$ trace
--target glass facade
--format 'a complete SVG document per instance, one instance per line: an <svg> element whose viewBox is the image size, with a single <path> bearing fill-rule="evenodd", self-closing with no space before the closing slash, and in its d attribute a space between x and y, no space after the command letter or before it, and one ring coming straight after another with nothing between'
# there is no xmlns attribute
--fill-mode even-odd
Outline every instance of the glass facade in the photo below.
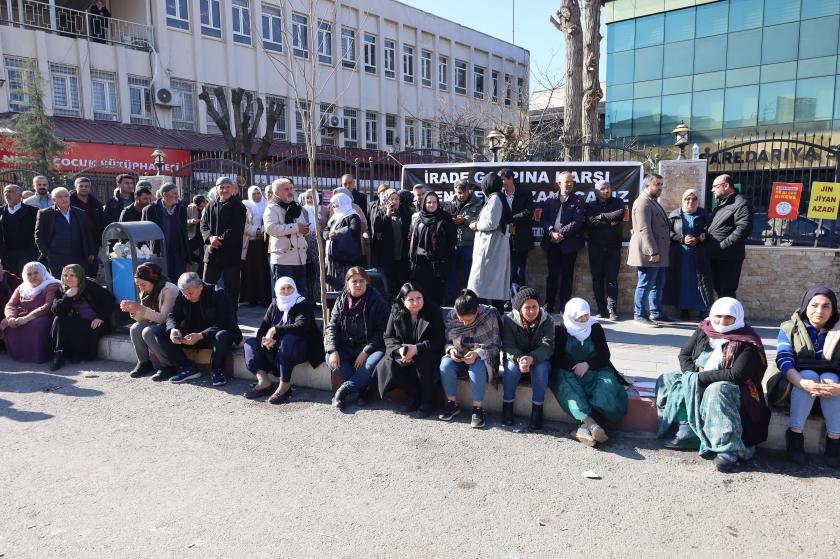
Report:
<svg viewBox="0 0 840 559"><path fill-rule="evenodd" d="M683 119L693 131L692 141L711 142L726 137L789 131L824 132L840 129L840 0L727 0L708 2L685 0L621 1L607 2L607 46L606 137L634 136L642 145L672 144L671 130Z"/></svg>

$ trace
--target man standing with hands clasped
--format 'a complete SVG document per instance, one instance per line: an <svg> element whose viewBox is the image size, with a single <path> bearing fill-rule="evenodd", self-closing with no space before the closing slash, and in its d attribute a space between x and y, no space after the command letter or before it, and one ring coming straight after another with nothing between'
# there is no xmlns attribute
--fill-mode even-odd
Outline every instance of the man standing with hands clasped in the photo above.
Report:
<svg viewBox="0 0 840 559"><path fill-rule="evenodd" d="M587 203L586 208L588 232L588 253L593 285L593 291L599 313L594 318L608 318L614 322L619 318L617 313L618 277L620 262L620 252L623 238L622 231L625 210L623 200L612 196L611 184L605 180L600 180L595 185L596 199ZM606 298L604 293L606 283Z"/></svg>
<svg viewBox="0 0 840 559"><path fill-rule="evenodd" d="M670 236L669 221L666 213L658 202L663 186L663 177L657 174L650 174L645 177L643 184L643 192L633 204L632 213L632 231L628 254L628 265L637 267L638 278L634 298L634 319L636 323L651 327L658 327L657 322L673 322L662 311L661 304L669 260Z"/></svg>
<svg viewBox="0 0 840 559"><path fill-rule="evenodd" d="M706 244L712 271L714 288L718 298L725 297L736 298L736 292L739 284L742 265L745 258L745 247L746 241L752 230L753 216L753 209L746 198L734 190L731 175L724 174L715 178L712 185L712 191L718 202L712 213L712 219L707 231L711 241Z"/></svg>
<svg viewBox="0 0 840 559"><path fill-rule="evenodd" d="M208 205L201 217L200 230L207 246L204 258L204 281L213 284L223 280L234 317L237 313L240 287L241 255L247 211L238 194L238 188L229 177L223 176L216 180L217 199Z"/></svg>

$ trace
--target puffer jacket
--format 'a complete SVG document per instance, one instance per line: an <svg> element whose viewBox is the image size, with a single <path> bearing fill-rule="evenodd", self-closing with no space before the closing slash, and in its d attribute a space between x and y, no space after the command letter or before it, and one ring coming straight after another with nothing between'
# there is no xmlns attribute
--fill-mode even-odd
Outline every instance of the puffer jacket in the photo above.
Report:
<svg viewBox="0 0 840 559"><path fill-rule="evenodd" d="M286 210L279 204L272 202L266 208L263 220L264 230L270 240L268 248L271 264L288 265L305 265L307 261L307 236L299 233L298 224L308 224L311 230L315 225L309 223L308 212L302 208L301 215L292 223L286 224Z"/></svg>

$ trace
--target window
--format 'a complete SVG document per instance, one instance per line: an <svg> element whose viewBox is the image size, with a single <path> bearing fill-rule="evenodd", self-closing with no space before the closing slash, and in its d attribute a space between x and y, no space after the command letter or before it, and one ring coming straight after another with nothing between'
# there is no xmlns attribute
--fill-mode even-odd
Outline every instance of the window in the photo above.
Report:
<svg viewBox="0 0 840 559"><path fill-rule="evenodd" d="M695 35L695 11L692 9L670 11L665 14L665 42L670 43L693 39Z"/></svg>
<svg viewBox="0 0 840 559"><path fill-rule="evenodd" d="M307 16L296 14L292 14L292 39L293 55L307 59L309 55L308 30L308 20Z"/></svg>
<svg viewBox="0 0 840 559"><path fill-rule="evenodd" d="M454 91L456 94L465 95L467 94L467 62L456 59L455 62L455 68Z"/></svg>
<svg viewBox="0 0 840 559"><path fill-rule="evenodd" d="M794 116L795 94L796 81L786 81L784 82L767 83L760 86L760 90L758 116L759 125L779 124L792 123Z"/></svg>
<svg viewBox="0 0 840 559"><path fill-rule="evenodd" d="M799 47L799 60L805 59L833 55L837 52L838 40L838 17L826 17L801 22L801 27Z"/></svg>
<svg viewBox="0 0 840 559"><path fill-rule="evenodd" d="M485 130L481 128L474 128L473 131L472 143L473 151L477 153L482 153L484 150L485 134Z"/></svg>
<svg viewBox="0 0 840 559"><path fill-rule="evenodd" d="M661 45L635 50L635 81L644 81L662 78L663 62L663 48ZM712 56L705 56L705 52L701 46L702 41L698 39L696 49L695 72L707 72L725 64L725 54L726 42L725 37L709 39L708 49L713 49L716 54L722 49L722 53L716 58ZM707 68L700 71L698 66L698 61Z"/></svg>
<svg viewBox="0 0 840 559"><path fill-rule="evenodd" d="M764 37L762 51L762 64L769 64L796 60L799 41L799 22L768 27L764 27Z"/></svg>
<svg viewBox="0 0 840 559"><path fill-rule="evenodd" d="M74 67L50 63L49 67L51 79L53 100L54 115L77 117L81 117L79 90L78 70Z"/></svg>
<svg viewBox="0 0 840 559"><path fill-rule="evenodd" d="M653 98L636 99L633 104L633 135L642 135L659 134L661 114L661 101L660 97L651 97Z"/></svg>
<svg viewBox="0 0 840 559"><path fill-rule="evenodd" d="M208 91L210 102L217 111L221 114L222 112L220 101L216 97L214 93L216 86L212 85L207 85L206 87ZM209 133L221 133L215 122L210 115L209 109L205 119L207 131Z"/></svg>
<svg viewBox="0 0 840 559"><path fill-rule="evenodd" d="M364 33L364 56L365 72L371 74L376 74L376 36L370 33Z"/></svg>
<svg viewBox="0 0 840 559"><path fill-rule="evenodd" d="M492 76L492 85L491 83L492 91L492 102L498 102L499 98L499 79L500 75L499 72L494 70L491 74Z"/></svg>
<svg viewBox="0 0 840 559"><path fill-rule="evenodd" d="M607 68L607 77L608 83L618 84L629 83L633 82L634 70L635 51L630 50L608 55ZM692 62L693 60L693 41L688 41ZM670 44L667 50L669 55L675 46Z"/></svg>
<svg viewBox="0 0 840 559"><path fill-rule="evenodd" d="M168 26L173 28L187 30L189 29L188 6L188 0L166 0L166 21Z"/></svg>
<svg viewBox="0 0 840 559"><path fill-rule="evenodd" d="M664 14L657 14L636 19L635 38L636 48L640 48L660 44L662 44L664 39Z"/></svg>
<svg viewBox="0 0 840 559"><path fill-rule="evenodd" d="M251 17L250 13L249 0L232 0L232 20L233 38L234 42L245 45L251 45Z"/></svg>
<svg viewBox="0 0 840 559"><path fill-rule="evenodd" d="M345 108L343 112L344 114L344 147L358 147L358 111L354 109Z"/></svg>
<svg viewBox="0 0 840 559"><path fill-rule="evenodd" d="M834 76L829 76L798 80L797 85L795 108L795 122L811 122L831 119L834 99Z"/></svg>
<svg viewBox="0 0 840 559"><path fill-rule="evenodd" d="M732 69L759 65L761 62L761 43L762 29L755 29L734 33L729 33L728 38L727 61L727 68ZM668 57L667 52L670 48L666 49L666 58Z"/></svg>
<svg viewBox="0 0 840 559"><path fill-rule="evenodd" d="M696 10L696 24L695 26L697 38L712 36L726 33L728 30L728 6L726 2L716 2L716 3L698 6Z"/></svg>
<svg viewBox="0 0 840 559"><path fill-rule="evenodd" d="M738 31L753 28L757 28L762 26L762 19L764 4L764 0L741 0L739 1L730 3L729 10L729 31Z"/></svg>
<svg viewBox="0 0 840 559"><path fill-rule="evenodd" d="M288 140L287 129L287 118L286 99L284 98L272 96L267 96L266 101L269 106L273 102L278 103L280 106L279 114L274 126L273 139L284 141ZM268 111L268 106L266 108Z"/></svg>
<svg viewBox="0 0 840 559"><path fill-rule="evenodd" d="M517 104L520 109L526 107L527 95L527 90L525 86L524 78L519 77L521 78L517 78Z"/></svg>
<svg viewBox="0 0 840 559"><path fill-rule="evenodd" d="M170 84L174 99L178 101L179 105L173 108L172 116L173 120L172 124L174 129L194 130L196 122L196 101L195 86L193 82L171 79Z"/></svg>
<svg viewBox="0 0 840 559"><path fill-rule="evenodd" d="M422 148L429 149L433 148L432 135L432 123L428 121L421 121L421 137L420 139Z"/></svg>
<svg viewBox="0 0 840 559"><path fill-rule="evenodd" d="M378 114L375 112L367 111L365 117L365 147L368 149L378 149Z"/></svg>
<svg viewBox="0 0 840 559"><path fill-rule="evenodd" d="M321 145L328 146L333 146L337 145L337 135L338 133L335 128L328 128L327 125L328 124L327 119L336 113L336 109L335 105L328 103L322 103L319 105L320 117L319 121L321 130Z"/></svg>
<svg viewBox="0 0 840 559"><path fill-rule="evenodd" d="M217 38L221 38L221 12L219 0L200 0L201 31L204 36Z"/></svg>
<svg viewBox="0 0 840 559"><path fill-rule="evenodd" d="M722 89L707 91L693 93L692 108L692 122L697 123L696 128L699 130L717 130L722 128L724 93ZM635 115L635 104L639 101L634 101L634 117Z"/></svg>
<svg viewBox="0 0 840 559"><path fill-rule="evenodd" d="M432 87L432 53L426 50L421 50L421 84L426 87Z"/></svg>
<svg viewBox="0 0 840 559"><path fill-rule="evenodd" d="M355 69L357 57L356 50L356 37L355 30L342 26L341 33L342 66L351 69Z"/></svg>
<svg viewBox="0 0 840 559"><path fill-rule="evenodd" d="M512 92L512 76L508 74L505 74L505 95L504 106L511 106Z"/></svg>
<svg viewBox="0 0 840 559"><path fill-rule="evenodd" d="M438 65L438 89L442 91L448 91L448 57L439 54Z"/></svg>
<svg viewBox="0 0 840 559"><path fill-rule="evenodd" d="M415 120L410 118L405 118L404 135L404 144L406 149L416 148L416 133Z"/></svg>
<svg viewBox="0 0 840 559"><path fill-rule="evenodd" d="M635 43L635 20L622 21L608 25L607 42L607 52L610 53L634 49Z"/></svg>
<svg viewBox="0 0 840 559"><path fill-rule="evenodd" d="M91 70L92 101L94 114L94 120L118 121L118 104L116 82L116 73L95 70Z"/></svg>
<svg viewBox="0 0 840 559"><path fill-rule="evenodd" d="M309 107L308 102L297 98L296 103L296 117L295 121L296 135L296 143L306 143L306 127L305 122L309 120Z"/></svg>
<svg viewBox="0 0 840 559"><path fill-rule="evenodd" d="M397 130L397 122L398 118L397 115L391 114L386 114L385 123L385 140L386 146L392 146L397 147L398 143Z"/></svg>
<svg viewBox="0 0 840 559"><path fill-rule="evenodd" d="M415 70L414 67L414 47L410 45L403 45L403 81L406 83L414 83Z"/></svg>
<svg viewBox="0 0 840 559"><path fill-rule="evenodd" d="M152 108L150 86L150 79L133 76L128 76L130 109L130 122L134 124L152 124Z"/></svg>
<svg viewBox="0 0 840 559"><path fill-rule="evenodd" d="M386 78L395 79L395 41L390 39L384 39L384 74Z"/></svg>
<svg viewBox="0 0 840 559"><path fill-rule="evenodd" d="M282 52L282 38L281 13L279 8L263 5L262 8L262 26L263 48L270 51Z"/></svg>
<svg viewBox="0 0 840 559"><path fill-rule="evenodd" d="M742 87L731 87L725 90L724 109L724 128L730 128L751 127L756 126L759 88L756 84Z"/></svg>
<svg viewBox="0 0 840 559"><path fill-rule="evenodd" d="M27 87L34 81L34 76L31 65L36 64L34 60L16 57L4 56L6 71L7 87L9 99L9 107L12 112L22 112L28 110L30 101L28 96Z"/></svg>
<svg viewBox="0 0 840 559"><path fill-rule="evenodd" d="M481 99L485 98L484 97L485 68L473 65L473 76L474 80L473 87L473 93L475 98Z"/></svg>
<svg viewBox="0 0 840 559"><path fill-rule="evenodd" d="M333 61L332 36L332 23L321 20L318 23L318 56L319 62L330 65L332 65Z"/></svg>

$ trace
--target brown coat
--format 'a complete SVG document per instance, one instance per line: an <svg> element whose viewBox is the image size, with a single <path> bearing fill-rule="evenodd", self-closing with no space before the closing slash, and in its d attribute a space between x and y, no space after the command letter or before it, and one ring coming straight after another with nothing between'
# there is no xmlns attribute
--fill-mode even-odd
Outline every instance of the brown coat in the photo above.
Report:
<svg viewBox="0 0 840 559"><path fill-rule="evenodd" d="M632 213L632 230L629 245L627 265L637 267L668 267L669 263L670 234L669 221L667 214L658 202L643 192L633 204ZM647 256L660 255L660 260L657 264L650 262Z"/></svg>

